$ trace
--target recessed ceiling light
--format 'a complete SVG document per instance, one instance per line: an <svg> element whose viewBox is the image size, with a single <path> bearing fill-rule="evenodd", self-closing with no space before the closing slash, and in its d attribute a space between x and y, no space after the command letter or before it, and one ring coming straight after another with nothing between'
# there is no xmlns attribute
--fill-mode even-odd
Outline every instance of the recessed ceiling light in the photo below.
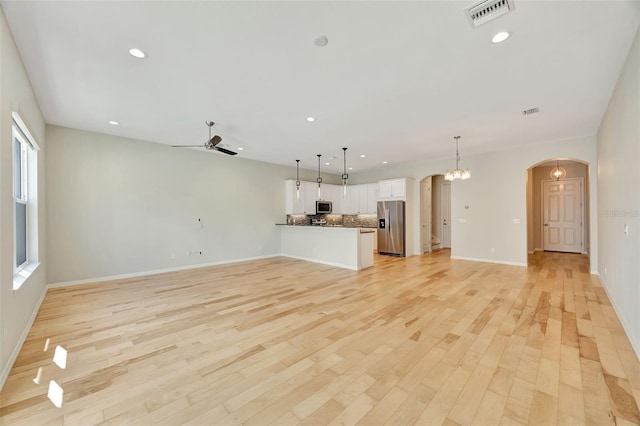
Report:
<svg viewBox="0 0 640 426"><path fill-rule="evenodd" d="M326 162L325 165L327 165L327 166L331 164L328 162Z"/></svg>
<svg viewBox="0 0 640 426"><path fill-rule="evenodd" d="M119 122L115 121L111 120L113 121L109 121L108 123L115 126L119 125Z"/></svg>
<svg viewBox="0 0 640 426"><path fill-rule="evenodd" d="M305 119L309 122L314 122L315 120L315 118L311 116L310 116Z"/></svg>
<svg viewBox="0 0 640 426"><path fill-rule="evenodd" d="M239 147L237 148L239 151L243 151L245 149L243 147Z"/></svg>
<svg viewBox="0 0 640 426"><path fill-rule="evenodd" d="M381 163L386 164L388 163L388 161L384 161Z"/></svg>
<svg viewBox="0 0 640 426"><path fill-rule="evenodd" d="M137 48L133 48L129 50L129 53L133 56L140 59L145 58L146 54L144 52Z"/></svg>
<svg viewBox="0 0 640 426"><path fill-rule="evenodd" d="M506 40L510 37L510 34L507 32L499 32L493 36L491 40L494 44L500 43Z"/></svg>
<svg viewBox="0 0 640 426"><path fill-rule="evenodd" d="M350 167L347 169L352 170L353 170L353 167Z"/></svg>
<svg viewBox="0 0 640 426"><path fill-rule="evenodd" d="M367 156L365 154L361 154L360 157L360 158L364 158Z"/></svg>
<svg viewBox="0 0 640 426"><path fill-rule="evenodd" d="M328 39L326 36L322 35L319 35L314 41L315 45L319 47L323 47L327 45L328 41Z"/></svg>

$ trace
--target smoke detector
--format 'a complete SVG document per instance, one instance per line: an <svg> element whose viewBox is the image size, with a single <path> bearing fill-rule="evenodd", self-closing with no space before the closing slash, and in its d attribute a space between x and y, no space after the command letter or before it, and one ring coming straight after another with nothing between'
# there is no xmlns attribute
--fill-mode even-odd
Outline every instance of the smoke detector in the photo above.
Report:
<svg viewBox="0 0 640 426"><path fill-rule="evenodd" d="M513 0L481 0L465 8L465 13L472 27L475 28L506 14L514 10L515 6L514 5Z"/></svg>

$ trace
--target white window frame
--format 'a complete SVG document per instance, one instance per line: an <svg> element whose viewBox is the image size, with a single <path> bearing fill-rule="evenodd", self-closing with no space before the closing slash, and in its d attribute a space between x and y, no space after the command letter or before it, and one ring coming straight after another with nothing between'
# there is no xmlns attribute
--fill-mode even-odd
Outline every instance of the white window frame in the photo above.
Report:
<svg viewBox="0 0 640 426"><path fill-rule="evenodd" d="M30 234L29 213L28 183L29 179L28 174L28 150L30 146L19 130L14 124L12 129L13 137L13 165L15 165L16 148L15 141L19 142L20 150L20 198L16 193L16 173L15 168L13 173L14 187L14 238L14 275L21 270L29 263L29 250L30 246L29 241ZM25 236L25 261L21 264L17 266L17 233L18 235L15 207L18 203L25 206L25 219L26 223Z"/></svg>
<svg viewBox="0 0 640 426"><path fill-rule="evenodd" d="M13 206L13 264L14 270L13 289L18 290L27 280L39 265L38 246L38 218L37 205L38 191L37 187L38 177L38 158L37 153L39 146L23 120L17 112L12 112L12 154ZM26 205L26 261L20 265L16 265L17 261L17 228L16 207L18 203ZM21 179L21 196L16 198L16 172L14 168L16 140L20 143Z"/></svg>

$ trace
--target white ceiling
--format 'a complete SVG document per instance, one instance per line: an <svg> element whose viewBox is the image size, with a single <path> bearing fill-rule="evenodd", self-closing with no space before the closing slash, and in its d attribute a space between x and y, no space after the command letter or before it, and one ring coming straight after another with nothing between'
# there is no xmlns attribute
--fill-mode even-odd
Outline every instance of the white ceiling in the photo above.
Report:
<svg viewBox="0 0 640 426"><path fill-rule="evenodd" d="M298 158L302 167L317 169L317 154L323 154L323 171L342 173L342 147L348 147L348 163L357 171L398 163L454 156L453 135L460 135L461 166L466 155L572 137L595 134L639 24L640 1L515 1L515 11L473 30L462 11L473 1L380 2L314 1L259 2L121 1L1 1L47 123L167 144L199 144L207 139L206 119L216 121L215 129L229 149L246 148L237 156L293 166ZM489 41L498 30L512 31L512 38L496 46ZM131 47L141 48L149 56L141 61L127 54ZM317 47L313 41L320 35L328 37L327 47ZM539 106L540 113L524 117L520 111ZM317 117L313 124L306 121L307 115ZM109 119L121 122L117 127L108 124Z"/></svg>

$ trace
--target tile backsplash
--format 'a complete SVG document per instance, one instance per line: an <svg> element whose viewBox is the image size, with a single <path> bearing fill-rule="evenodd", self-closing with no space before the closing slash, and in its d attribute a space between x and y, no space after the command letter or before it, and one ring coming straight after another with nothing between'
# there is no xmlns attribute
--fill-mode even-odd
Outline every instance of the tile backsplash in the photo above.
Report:
<svg viewBox="0 0 640 426"><path fill-rule="evenodd" d="M287 215L287 224L292 225L310 225L313 219L325 219L327 224L333 226L340 226L338 225L353 227L369 227L373 228L377 227L377 216L372 214L358 215L342 215L328 214L326 215Z"/></svg>

